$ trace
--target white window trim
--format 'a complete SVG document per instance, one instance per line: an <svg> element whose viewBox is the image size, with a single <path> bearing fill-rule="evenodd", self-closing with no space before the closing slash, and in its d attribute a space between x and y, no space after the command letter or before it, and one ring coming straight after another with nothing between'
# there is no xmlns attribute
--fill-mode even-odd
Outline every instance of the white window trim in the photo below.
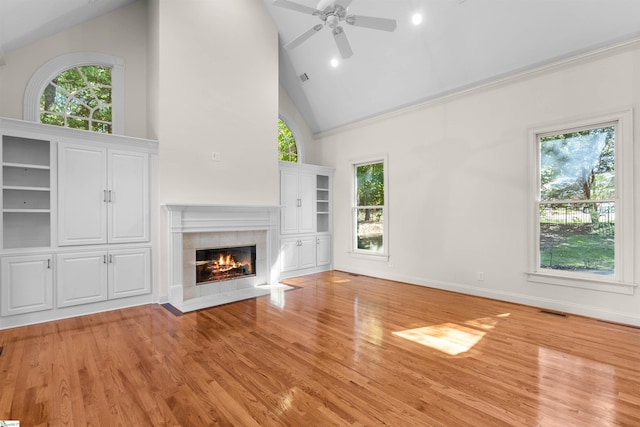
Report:
<svg viewBox="0 0 640 427"><path fill-rule="evenodd" d="M27 86L25 91L23 113L24 120L34 122L40 122L40 98L47 85L60 73L74 67L93 65L108 67L112 69L112 134L124 135L124 60L114 56L90 52L79 52L62 55L52 59L43 65L34 73Z"/></svg>
<svg viewBox="0 0 640 427"><path fill-rule="evenodd" d="M634 173L633 152L633 111L632 109L535 128L529 131L529 178L530 184L529 211L529 261L528 280L532 282L632 295L636 286L634 279L634 229L633 177ZM576 129L607 124L616 122L615 160L616 176L616 207L615 242L616 270L615 275L611 276L540 269L539 256L539 217L538 212L539 184L539 155L538 136L552 132L563 133Z"/></svg>
<svg viewBox="0 0 640 427"><path fill-rule="evenodd" d="M390 204L389 191L389 182L388 153L375 155L349 160L349 167L351 179L351 190L350 195L351 199L350 203L351 209L351 249L348 253L353 257L381 261L388 261L390 256L389 253L389 208ZM383 253L375 253L357 248L356 209L357 204L356 195L357 185L355 172L357 166L366 164L377 163L383 162L384 176L384 202L383 209L384 213L383 232Z"/></svg>
<svg viewBox="0 0 640 427"><path fill-rule="evenodd" d="M291 132L294 138L296 144L297 154L297 163L304 163L304 143L301 132L299 132L298 126L296 122L285 113L280 112L279 116L280 120L282 120L287 126Z"/></svg>

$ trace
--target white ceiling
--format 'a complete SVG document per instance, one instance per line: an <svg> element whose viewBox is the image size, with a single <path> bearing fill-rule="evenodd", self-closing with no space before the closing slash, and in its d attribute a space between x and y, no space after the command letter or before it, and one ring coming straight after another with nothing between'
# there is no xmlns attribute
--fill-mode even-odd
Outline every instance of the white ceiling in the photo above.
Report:
<svg viewBox="0 0 640 427"><path fill-rule="evenodd" d="M280 49L280 82L302 114L315 134L406 106L432 99L591 50L640 37L640 0L353 0L347 13L397 19L398 27L393 33L343 25L355 55L342 61L336 69L329 65L331 57L340 58L329 28L325 28L293 50ZM274 6L272 0L263 0L278 29L281 47L320 21L317 17ZM425 18L419 27L410 23L414 12L421 12ZM311 7L316 7L317 0L290 0ZM303 84L297 76L305 72L310 79Z"/></svg>
<svg viewBox="0 0 640 427"><path fill-rule="evenodd" d="M136 0L0 0L0 66L4 60L2 52L7 53L38 40L116 9Z"/></svg>
<svg viewBox="0 0 640 427"><path fill-rule="evenodd" d="M334 68L328 62L333 58L340 58L330 30L326 27L293 50L280 49L280 81L314 133L322 132L403 107L448 94L582 53L640 37L640 0L353 0L347 13L396 19L399 27L392 33L344 25L354 54ZM0 65L3 61L2 50L6 53L127 4L136 0L0 0ZM281 47L321 21L316 17L274 6L272 0L262 0L279 31ZM423 24L414 27L410 18L417 11L424 15ZM291 0L315 9L317 0ZM298 77L305 72L310 79L303 83Z"/></svg>

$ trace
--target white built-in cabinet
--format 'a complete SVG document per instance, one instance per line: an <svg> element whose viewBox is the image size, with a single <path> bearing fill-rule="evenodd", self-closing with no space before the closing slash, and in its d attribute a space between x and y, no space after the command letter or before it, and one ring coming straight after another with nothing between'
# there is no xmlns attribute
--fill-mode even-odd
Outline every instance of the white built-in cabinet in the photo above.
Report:
<svg viewBox="0 0 640 427"><path fill-rule="evenodd" d="M150 208L156 199L157 141L101 134L9 119L0 118L0 150L2 169L2 187L0 227L0 328L153 302L153 284L152 264L158 238L152 232L157 226L157 212Z"/></svg>
<svg viewBox="0 0 640 427"><path fill-rule="evenodd" d="M108 251L91 251L67 253L63 253L57 256L56 271L56 281L59 285L57 289L57 307L63 307L143 294L150 292L150 248L135 248L133 249L116 249Z"/></svg>
<svg viewBox="0 0 640 427"><path fill-rule="evenodd" d="M281 210L280 233L280 269L281 277L288 277L322 271L330 269L332 264L331 239L331 188L333 176L333 169L326 167L304 164L280 162L280 198Z"/></svg>
<svg viewBox="0 0 640 427"><path fill-rule="evenodd" d="M308 173L286 170L281 170L281 234L290 234L311 233L315 232L314 198L314 194L316 186L316 175Z"/></svg>
<svg viewBox="0 0 640 427"><path fill-rule="evenodd" d="M131 152L120 150L109 150L103 147L87 147L79 144L62 143L58 144L58 166L59 170L58 187L58 210L59 214L58 229L58 242L60 246L88 244L144 242L149 240L149 162L147 153Z"/></svg>
<svg viewBox="0 0 640 427"><path fill-rule="evenodd" d="M53 309L53 259L51 254L11 256L2 257L0 265L2 285L0 295L0 315L5 316L22 314Z"/></svg>

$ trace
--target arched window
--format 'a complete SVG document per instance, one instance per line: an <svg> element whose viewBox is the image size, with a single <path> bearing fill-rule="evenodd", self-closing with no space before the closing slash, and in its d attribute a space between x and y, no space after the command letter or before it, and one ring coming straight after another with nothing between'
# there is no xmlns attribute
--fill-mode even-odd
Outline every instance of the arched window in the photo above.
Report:
<svg viewBox="0 0 640 427"><path fill-rule="evenodd" d="M40 123L55 125L104 133L112 133L112 89L111 68L102 66L86 65L65 70L52 79L42 93L40 100Z"/></svg>
<svg viewBox="0 0 640 427"><path fill-rule="evenodd" d="M122 59L104 54L82 52L63 55L51 60L38 69L30 81L25 92L24 113L25 120L103 133L124 134L124 64Z"/></svg>
<svg viewBox="0 0 640 427"><path fill-rule="evenodd" d="M298 151L296 142L294 137L290 129L285 122L280 119L278 121L278 136L279 156L279 160L283 161L294 162L298 162Z"/></svg>

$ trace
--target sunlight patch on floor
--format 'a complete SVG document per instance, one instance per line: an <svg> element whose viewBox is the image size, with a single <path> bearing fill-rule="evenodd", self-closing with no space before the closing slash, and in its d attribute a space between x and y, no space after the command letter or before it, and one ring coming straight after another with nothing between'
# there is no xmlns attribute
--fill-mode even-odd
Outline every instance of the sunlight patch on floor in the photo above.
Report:
<svg viewBox="0 0 640 427"><path fill-rule="evenodd" d="M470 350L483 339L487 332L495 328L500 318L509 316L509 312L493 317L480 318L467 321L462 325L454 323L448 323L393 332L392 334L445 353L452 356L456 356Z"/></svg>

